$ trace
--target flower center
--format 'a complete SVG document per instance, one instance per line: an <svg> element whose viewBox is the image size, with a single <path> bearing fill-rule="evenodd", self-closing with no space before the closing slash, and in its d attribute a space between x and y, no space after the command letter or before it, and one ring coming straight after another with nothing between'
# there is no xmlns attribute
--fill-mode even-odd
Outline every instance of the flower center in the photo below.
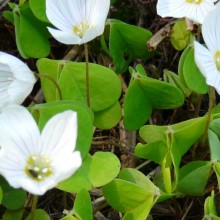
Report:
<svg viewBox="0 0 220 220"><path fill-rule="evenodd" d="M84 22L80 23L79 25L73 26L73 32L77 35L82 38L83 36L90 26L86 23Z"/></svg>
<svg viewBox="0 0 220 220"><path fill-rule="evenodd" d="M194 4L200 4L204 1L202 0L186 0L186 2Z"/></svg>
<svg viewBox="0 0 220 220"><path fill-rule="evenodd" d="M220 72L220 50L219 50L215 53L214 60L215 58L215 63L218 71Z"/></svg>
<svg viewBox="0 0 220 220"><path fill-rule="evenodd" d="M53 172L51 166L51 162L49 158L45 156L30 156L28 159L27 164L25 168L25 170L26 174L34 180L38 182L39 182L52 175Z"/></svg>

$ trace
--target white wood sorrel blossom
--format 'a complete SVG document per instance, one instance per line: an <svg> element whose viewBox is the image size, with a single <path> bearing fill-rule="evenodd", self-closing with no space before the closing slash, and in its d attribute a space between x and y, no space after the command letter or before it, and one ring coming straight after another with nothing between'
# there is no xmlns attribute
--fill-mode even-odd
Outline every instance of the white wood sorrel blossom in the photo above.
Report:
<svg viewBox="0 0 220 220"><path fill-rule="evenodd" d="M13 56L3 52L0 52L0 108L9 104L21 104L27 97L31 92L36 81L34 75L27 65L17 58Z"/></svg>
<svg viewBox="0 0 220 220"><path fill-rule="evenodd" d="M71 176L81 165L82 161L80 152L76 151L74 152L77 136L77 117L75 112L68 110L53 116L47 123L40 134L39 130L35 121L29 112L23 106L16 106L8 106L2 109L0 115L0 144L1 148L0 153L0 174L4 176L11 186L15 188L21 188L35 195L43 195L48 190L56 186L57 183Z"/></svg>
<svg viewBox="0 0 220 220"><path fill-rule="evenodd" d="M203 74L206 79L206 83L209 85L214 87L218 93L219 95L220 93L220 30L219 26L220 22L220 3L218 3L215 7L215 9L209 13L205 19L203 24L202 27L202 34L207 47L207 48L203 46L199 43L195 41L194 43L195 55L195 61L202 74Z"/></svg>
<svg viewBox="0 0 220 220"><path fill-rule="evenodd" d="M110 7L110 0L46 0L46 13L49 20L57 29L47 27L52 36L58 41L65 44L82 44L88 42L92 40L103 33L105 25L105 21Z"/></svg>
<svg viewBox="0 0 220 220"><path fill-rule="evenodd" d="M157 13L162 17L168 17L181 18L186 17L198 23L202 24L204 19L210 10L211 11L214 7L214 3L218 0L158 0L157 7Z"/></svg>

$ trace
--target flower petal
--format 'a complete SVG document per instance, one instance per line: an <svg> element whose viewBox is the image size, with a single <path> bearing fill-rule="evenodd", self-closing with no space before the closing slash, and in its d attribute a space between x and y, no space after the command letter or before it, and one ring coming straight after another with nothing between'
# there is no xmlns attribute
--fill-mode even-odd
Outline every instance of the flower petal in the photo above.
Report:
<svg viewBox="0 0 220 220"><path fill-rule="evenodd" d="M51 118L47 123L44 128L42 132L41 139L41 149L38 151L42 153L41 154L50 156L52 158L56 156L57 155L65 154L66 155L73 152L75 148L77 136L77 116L76 112L69 110L64 112L63 112L56 115Z"/></svg>
<svg viewBox="0 0 220 220"><path fill-rule="evenodd" d="M185 16L187 3L183 0L158 0L157 7L157 14L161 16L162 17L171 17L180 18Z"/></svg>
<svg viewBox="0 0 220 220"><path fill-rule="evenodd" d="M21 179L25 178L25 180L27 176L25 174L24 170L25 162L21 160L19 160L16 153L9 156L9 154L8 152L4 154L1 154L0 159L1 159L0 170L1 175L3 175L8 182L10 186L14 187L15 188L21 188Z"/></svg>
<svg viewBox="0 0 220 220"><path fill-rule="evenodd" d="M213 54L218 50L220 50L220 28L217 27L219 27L220 19L220 1L215 7L215 9L207 15L202 26L202 34L205 42L207 46Z"/></svg>
<svg viewBox="0 0 220 220"><path fill-rule="evenodd" d="M75 8L71 5L75 5L75 0L74 1L70 0L61 0L63 1L57 0L46 0L46 14L50 22L57 28L65 32L72 30L73 26L78 24L73 22L76 19L73 19L74 14L73 13L72 8Z"/></svg>
<svg viewBox="0 0 220 220"><path fill-rule="evenodd" d="M77 151L70 154L63 154L58 157L54 159L53 166L54 166L55 174L54 178L57 183L61 181L66 179L75 173L81 165L82 163L82 159L80 154L81 153Z"/></svg>
<svg viewBox="0 0 220 220"><path fill-rule="evenodd" d="M36 80L32 72L28 67L27 65L17 58L16 57L6 53L2 52L0 52L0 68L2 64L6 66L8 66L12 73L14 77L20 80L25 82L32 83L32 84L36 82ZM0 69L1 71L1 67Z"/></svg>
<svg viewBox="0 0 220 220"><path fill-rule="evenodd" d="M36 154L36 149L39 145L40 135L38 128L33 118L26 108L21 106L17 106L13 105L14 106L8 106L2 109L0 115L0 145L3 150L14 154L10 157L12 157L16 154L21 156L17 159L20 159L26 160L30 155Z"/></svg>
<svg viewBox="0 0 220 220"><path fill-rule="evenodd" d="M96 27L88 29L84 35L80 43L81 44L87 43L88 42L92 40L98 36L99 36L103 33L104 29L104 25L103 27Z"/></svg>
<svg viewBox="0 0 220 220"><path fill-rule="evenodd" d="M34 180L28 177L29 176L25 176L20 178L19 177L20 187L22 188L26 191L34 195L40 195L38 196L45 194L47 190L48 190L54 187L53 185L51 188L47 188L47 189L41 187L41 183L36 181L32 181Z"/></svg>
<svg viewBox="0 0 220 220"><path fill-rule="evenodd" d="M51 28L48 27L48 29L52 36L58 41L64 44L70 45L73 44L80 44L81 40L81 38L79 36L75 35L73 31L71 32L65 32Z"/></svg>
<svg viewBox="0 0 220 220"><path fill-rule="evenodd" d="M104 31L104 29L105 21L107 17L109 11L110 5L110 0L101 0L103 1L97 0L87 0L86 3L86 22L92 26L92 27L97 26L101 26ZM100 34L102 34L101 32Z"/></svg>
<svg viewBox="0 0 220 220"><path fill-rule="evenodd" d="M16 80L12 82L8 89L8 93L10 97L10 104L20 104L24 102L24 101L31 92L33 89L33 84L31 84L21 81Z"/></svg>
<svg viewBox="0 0 220 220"><path fill-rule="evenodd" d="M0 104L1 102L0 107L9 104L21 104L31 92L36 81L36 80L32 72L27 66L27 65L15 57L11 55L7 54L3 52L0 52Z"/></svg>
<svg viewBox="0 0 220 220"><path fill-rule="evenodd" d="M216 67L213 57L212 53L206 48L195 41L194 43L195 55L195 61L202 74L205 76L207 84L214 87L219 94L220 94L220 75Z"/></svg>
<svg viewBox="0 0 220 220"><path fill-rule="evenodd" d="M208 0L204 0L199 3L200 4L194 3L190 3L184 0L158 0L157 8L157 12L160 16L165 17L169 16L172 17L179 18L186 17L194 21L199 23L203 23L204 19L207 15L209 11L210 11L214 8L214 4L213 1Z"/></svg>
<svg viewBox="0 0 220 220"><path fill-rule="evenodd" d="M4 106L11 102L10 99L9 91L8 90L10 85L13 81L13 74L10 69L6 64L0 63L0 107Z"/></svg>

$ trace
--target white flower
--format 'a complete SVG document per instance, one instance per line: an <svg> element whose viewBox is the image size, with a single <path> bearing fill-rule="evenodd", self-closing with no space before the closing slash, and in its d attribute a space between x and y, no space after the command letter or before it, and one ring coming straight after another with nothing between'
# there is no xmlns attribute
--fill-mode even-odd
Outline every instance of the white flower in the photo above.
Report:
<svg viewBox="0 0 220 220"><path fill-rule="evenodd" d="M105 25L105 21L110 7L110 0L46 0L46 13L49 20L57 29L55 29L48 27L48 29L52 36L58 41L65 44L82 44L88 42L92 40L103 33Z"/></svg>
<svg viewBox="0 0 220 220"><path fill-rule="evenodd" d="M3 52L0 52L0 108L3 106L10 104L21 104L27 97L31 92L36 81L36 80L32 72L27 66L26 64L25 64L17 58L13 56Z"/></svg>
<svg viewBox="0 0 220 220"><path fill-rule="evenodd" d="M195 55L195 61L202 74L203 74L206 79L206 83L209 85L214 87L218 93L219 95L220 93L220 30L219 26L220 22L220 3L218 3L215 7L215 9L209 13L205 19L203 24L202 27L202 34L207 47L207 48L203 46L199 43L195 41L194 43Z"/></svg>
<svg viewBox="0 0 220 220"><path fill-rule="evenodd" d="M181 18L186 17L198 23L202 24L204 19L210 10L211 11L214 7L214 3L218 0L158 0L157 7L157 13L162 17L170 17Z"/></svg>
<svg viewBox="0 0 220 220"><path fill-rule="evenodd" d="M81 166L82 161L79 151L74 152L77 135L77 120L76 113L70 110L56 115L49 120L45 126L41 134L40 133L36 123L30 113L23 106L9 106L1 110L0 117L0 144L1 148L0 155L0 172L7 180L12 187L17 188L22 188L35 195L43 195L48 190L56 186L57 183L69 177Z"/></svg>

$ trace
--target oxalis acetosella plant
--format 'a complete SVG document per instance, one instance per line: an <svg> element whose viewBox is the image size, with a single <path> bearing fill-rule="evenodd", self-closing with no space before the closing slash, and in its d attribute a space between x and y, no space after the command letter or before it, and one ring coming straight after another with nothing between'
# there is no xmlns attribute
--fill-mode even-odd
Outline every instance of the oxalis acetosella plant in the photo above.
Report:
<svg viewBox="0 0 220 220"><path fill-rule="evenodd" d="M73 45L77 44L79 45L84 44L85 48L86 70L86 81L87 103L90 107L90 95L89 82L88 51L88 47L87 43L103 33L104 31L105 23L109 10L110 4L110 0L105 0L101 1L95 0L86 1L76 0L75 1L69 0L61 0L63 1L55 0L46 0L46 14L49 21L58 29L47 27L52 36L58 41L64 44L69 44Z"/></svg>
<svg viewBox="0 0 220 220"><path fill-rule="evenodd" d="M219 103L220 85L220 2L216 0L169 0L147 1L91 0L18 0L0 4L2 18L0 22L1 35L0 40L0 207L0 218L6 220L91 220L100 219L129 220L164 219L199 219L203 220L220 219L219 208L217 204L220 184L220 107Z"/></svg>

